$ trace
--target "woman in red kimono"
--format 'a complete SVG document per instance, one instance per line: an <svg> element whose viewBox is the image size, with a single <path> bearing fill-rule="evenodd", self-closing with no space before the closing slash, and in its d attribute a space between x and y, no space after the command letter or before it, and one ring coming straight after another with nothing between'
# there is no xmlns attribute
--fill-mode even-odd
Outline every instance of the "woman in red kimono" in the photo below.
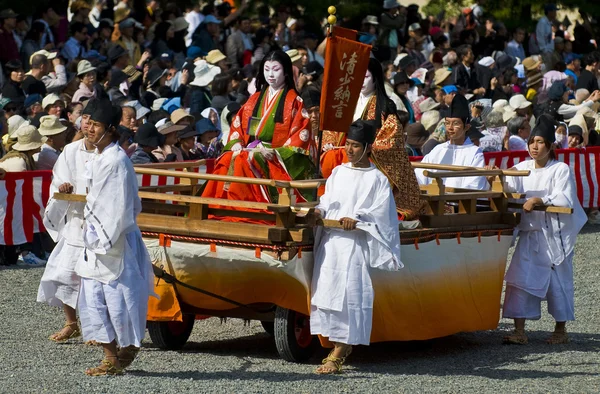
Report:
<svg viewBox="0 0 600 394"><path fill-rule="evenodd" d="M256 81L257 92L250 97L233 119L227 145L215 165L214 174L283 180L294 180L311 178L315 171L311 155L314 151L314 141L311 131L309 116L295 87L291 60L285 52L277 50L270 53L263 58ZM276 188L245 184L208 181L202 196L207 197L264 202L276 202L278 196Z"/></svg>
<svg viewBox="0 0 600 394"><path fill-rule="evenodd" d="M411 220L417 218L421 207L420 190L413 168L409 161L405 148L404 130L396 113L396 106L386 94L382 66L376 59L371 58L354 114L354 119L373 120L378 123L378 128L375 142L372 147L371 159L378 169L386 175L392 187L398 213L401 220ZM321 158L321 171L324 178L328 178L335 167L348 161L344 148L339 148L345 144L346 134L337 132L325 131L323 135L323 144L325 152Z"/></svg>

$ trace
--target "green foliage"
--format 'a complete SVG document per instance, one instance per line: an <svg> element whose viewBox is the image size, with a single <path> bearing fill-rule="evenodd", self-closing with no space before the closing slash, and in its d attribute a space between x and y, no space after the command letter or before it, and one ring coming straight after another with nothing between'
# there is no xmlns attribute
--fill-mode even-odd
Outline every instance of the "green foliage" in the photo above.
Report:
<svg viewBox="0 0 600 394"><path fill-rule="evenodd" d="M461 9L471 4L465 4L469 1L461 0L431 0L427 5L422 8L422 13L426 15L438 16L443 12L445 12L445 18L458 16L461 12Z"/></svg>

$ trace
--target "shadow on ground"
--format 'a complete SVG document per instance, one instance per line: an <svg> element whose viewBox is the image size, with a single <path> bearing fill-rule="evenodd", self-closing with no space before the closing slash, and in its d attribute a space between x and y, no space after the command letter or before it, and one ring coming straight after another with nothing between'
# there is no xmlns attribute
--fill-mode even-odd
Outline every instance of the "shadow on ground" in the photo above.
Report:
<svg viewBox="0 0 600 394"><path fill-rule="evenodd" d="M600 364L581 362L579 372L560 372L560 364L543 362L550 355L565 352L596 353L600 351L600 336L581 333L569 333L571 342L565 345L547 345L544 340L550 335L545 331L528 331L530 345L502 345L502 338L513 325L501 322L499 330L473 333L466 333L425 341L375 343L368 347L362 346L356 347L348 362L350 372L344 377L360 376L361 372L376 373L382 376L387 375L471 376L503 380L546 378L563 378L571 376L596 376L596 372L584 372L591 370L597 371ZM239 357L243 367L232 371L220 372L186 371L165 373L141 371L129 371L132 375L149 376L159 376L183 379L225 378L230 379L259 379L269 381L292 381L309 379L312 369L307 373L248 371L249 366L256 366L258 358L260 363L286 363L278 357L273 338L266 334L260 333L233 339L190 342L178 353L184 354L197 353L199 358L203 352L214 355ZM316 366L327 353L327 349L319 349L308 363ZM471 357L476 352L483 353L483 357ZM149 351L154 345L147 345ZM318 380L324 377L315 376Z"/></svg>

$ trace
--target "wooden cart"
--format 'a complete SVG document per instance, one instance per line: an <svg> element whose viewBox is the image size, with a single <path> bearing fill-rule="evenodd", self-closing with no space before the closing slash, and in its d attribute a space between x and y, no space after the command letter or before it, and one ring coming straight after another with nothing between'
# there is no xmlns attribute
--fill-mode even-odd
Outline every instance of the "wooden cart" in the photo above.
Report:
<svg viewBox="0 0 600 394"><path fill-rule="evenodd" d="M148 327L152 341L161 348L180 349L188 339L196 319L212 316L260 320L268 333L274 335L277 349L283 359L302 362L310 357L320 342L309 331L310 295L315 225L339 227L336 221L317 221L311 210L317 203L295 203L295 189L317 189L323 180L281 182L272 180L238 178L208 174L198 170L205 162L191 164L171 164L135 167L139 177L158 177L160 181L140 187L143 211L137 219L153 262L156 277L155 290L161 299L149 298ZM420 220L423 227L412 229L400 228L401 252L405 268L397 272L372 271L375 298L371 341L423 340L468 331L495 329L498 325L502 285L513 229L519 220L518 201L524 195L504 192L503 179L506 175L526 175L526 172L474 169L420 164L414 164L426 169L435 182L421 189L424 207ZM205 180L258 184L279 189L278 204L226 200L198 197L199 188ZM443 178L474 175L497 177L491 191L477 191L444 187ZM84 196L56 195L56 199L80 199ZM568 211L561 208L539 207L562 212Z"/></svg>

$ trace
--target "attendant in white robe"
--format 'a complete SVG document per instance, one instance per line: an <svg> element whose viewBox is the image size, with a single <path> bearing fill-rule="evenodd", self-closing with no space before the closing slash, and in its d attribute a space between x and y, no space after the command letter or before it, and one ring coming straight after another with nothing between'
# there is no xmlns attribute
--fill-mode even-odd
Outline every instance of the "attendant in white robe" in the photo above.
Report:
<svg viewBox="0 0 600 394"><path fill-rule="evenodd" d="M528 144L529 153L534 160L522 161L514 167L518 170L528 170L532 172L526 177L507 177L507 184L512 191L526 193L526 200L523 206L524 212L518 227L519 239L506 276L506 290L502 317L514 319L515 331L504 339L505 343L526 344L528 340L525 331L525 321L541 319L541 302L546 299L548 306L548 311L556 321L554 332L547 342L551 344L567 343L566 322L574 320L573 252L577 235L588 219L578 200L573 175L566 164L555 160L552 145L555 141L554 121L547 115L542 115L532 131ZM533 211L534 206L549 205L573 208L573 214L548 213L541 211Z"/></svg>
<svg viewBox="0 0 600 394"><path fill-rule="evenodd" d="M39 286L37 302L46 302L53 306L62 307L66 318L66 323L63 329L50 336L51 341L62 342L81 335L77 322L76 310L80 286L80 278L75 272L76 264L83 254L84 246L83 242L84 204L80 203L55 200L53 196L55 192L67 193L86 194L87 181L84 176L85 163L92 157L94 148L86 139L81 139L65 146L63 151L54 165L53 172L53 178L50 190L50 199L46 207L44 218L44 225L48 233L57 244L51 253ZM82 116L86 119L85 125L94 110L97 100L90 100Z"/></svg>
<svg viewBox="0 0 600 394"><path fill-rule="evenodd" d="M371 332L374 294L369 269L374 268L395 271L403 266L400 259L400 242L395 202L388 178L369 161L370 145L375 141L376 127L371 121L358 120L352 124L348 134L345 147L349 162L336 167L327 181L325 191L315 212L323 218L339 221L344 229L324 228L317 241L315 251L315 263L312 281L311 310L310 321L312 334L325 337L334 344L334 349L317 370L321 374L339 373L346 358L350 353L353 345L369 345Z"/></svg>
<svg viewBox="0 0 600 394"><path fill-rule="evenodd" d="M483 152L481 148L473 144L466 134L470 127L469 121L470 113L467 101L462 95L456 94L452 101L450 109L450 114L445 119L445 126L449 141L438 145L428 154L422 159L421 163L428 163L448 165L455 165L475 167L484 167L485 164ZM466 177L444 178L444 185L449 187L473 189L478 190L489 190L489 185L485 177ZM432 178L426 177L423 173L423 169L415 169L415 174L420 185L427 185L431 183Z"/></svg>
<svg viewBox="0 0 600 394"><path fill-rule="evenodd" d="M145 332L148 298L152 290L152 265L135 220L141 209L137 180L131 161L117 143L119 137L116 129L121 117L121 109L103 100L91 117L87 138L96 148L93 159L88 162L85 169L88 191L84 212L85 223L83 241L85 248L83 255L76 265L76 272L81 278L81 295L79 299L79 311L84 339L95 341L103 345L104 357L100 366L86 370L86 374L94 376L121 374L123 369L132 362L141 345Z"/></svg>

